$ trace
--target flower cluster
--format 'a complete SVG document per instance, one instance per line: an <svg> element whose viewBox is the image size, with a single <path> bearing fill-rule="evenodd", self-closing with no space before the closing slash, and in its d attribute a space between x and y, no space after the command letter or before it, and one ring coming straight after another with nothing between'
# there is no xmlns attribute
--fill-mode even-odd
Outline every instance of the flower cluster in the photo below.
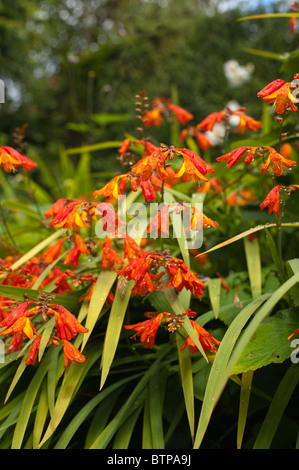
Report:
<svg viewBox="0 0 299 470"><path fill-rule="evenodd" d="M55 325L56 333L52 337L48 344L52 343L58 345L60 341L63 345L64 357L64 364L65 368L70 362L82 363L85 358L74 345L70 344L70 340L76 337L80 333L86 333L89 331L81 325L75 316L68 311L65 307L51 302L51 298L46 300L43 294L39 301L26 301L21 303L8 311L2 310L3 319L0 323L0 335L4 335L12 338L8 348L8 352L16 351L20 349L24 338L30 338L33 342L26 360L26 365L35 364L37 359L42 336L37 331L30 318L37 317L41 314L44 321L47 321L48 315L55 317Z"/></svg>
<svg viewBox="0 0 299 470"><path fill-rule="evenodd" d="M192 317L197 314L189 309L179 315L175 315L168 312L157 313L159 312L148 312L144 314L150 319L131 325L125 325L125 329L137 331L133 337L139 336L142 344L144 348L154 347L155 343L155 339L158 329L161 325L163 323L167 324L168 331L173 332L179 328L184 321L184 316ZM215 351L220 343L221 342L216 339L206 330L195 321L190 318L190 321L197 337L204 351L206 350ZM188 346L192 354L196 354L200 351L190 336L188 336L180 349L183 350Z"/></svg>

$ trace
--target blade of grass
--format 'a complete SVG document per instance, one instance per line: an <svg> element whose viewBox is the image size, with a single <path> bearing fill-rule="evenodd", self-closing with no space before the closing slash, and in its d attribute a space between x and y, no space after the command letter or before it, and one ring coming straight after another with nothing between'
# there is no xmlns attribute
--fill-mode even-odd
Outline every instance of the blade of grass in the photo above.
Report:
<svg viewBox="0 0 299 470"><path fill-rule="evenodd" d="M22 444L23 440L26 430L29 419L31 415L32 409L34 404L41 385L47 372L48 366L48 361L46 357L35 373L26 391L23 401L22 406L16 425L12 440L11 449L21 449Z"/></svg>
<svg viewBox="0 0 299 470"><path fill-rule="evenodd" d="M126 311L131 295L131 291L135 281L131 281L127 283L126 293L125 293L124 297L118 283L115 294L115 297L111 309L105 336L101 366L101 378L100 389L102 389L107 377L116 351Z"/></svg>
<svg viewBox="0 0 299 470"><path fill-rule="evenodd" d="M193 377L192 371L192 367L191 354L189 348L185 348L182 352L181 350L182 344L183 346L184 338L180 334L176 333L176 341L178 353L180 372L181 380L183 391L186 411L188 419L192 443L194 439L195 425L194 396Z"/></svg>
<svg viewBox="0 0 299 470"><path fill-rule="evenodd" d="M85 326L89 331L84 335L81 348L82 352L87 342L100 315L109 293L118 275L113 271L103 270L99 275L95 284L89 305L86 319Z"/></svg>
<svg viewBox="0 0 299 470"><path fill-rule="evenodd" d="M221 283L221 279L219 278L214 278L216 279L211 279L207 284L209 293L209 297L211 302L212 309L214 313L215 318L217 319L219 314L220 307L220 303Z"/></svg>
<svg viewBox="0 0 299 470"><path fill-rule="evenodd" d="M76 394L76 392L91 367L101 354L101 349L97 344L97 347L89 351L86 357L86 361L79 365L75 364L71 364L65 373L64 379L60 388L55 405L52 418L45 433L43 438L37 448L41 448L45 443L51 437L67 410L69 405Z"/></svg>
<svg viewBox="0 0 299 470"><path fill-rule="evenodd" d="M152 437L153 449L164 449L165 447L163 428L162 415L162 410L161 395L162 397L160 378L159 364L153 367L150 374L149 383L149 396L150 416L150 420L152 433Z"/></svg>
<svg viewBox="0 0 299 470"><path fill-rule="evenodd" d="M258 297L262 292L262 281L261 262L260 253L259 242L257 237L251 240L246 237L244 241L245 252L250 283L251 287L252 297Z"/></svg>
<svg viewBox="0 0 299 470"><path fill-rule="evenodd" d="M25 254L13 264L10 268L11 270L15 270L16 269L32 258L34 256L45 248L58 238L62 233L64 229L58 229L57 231L52 234L44 240L38 244Z"/></svg>
<svg viewBox="0 0 299 470"><path fill-rule="evenodd" d="M292 364L286 372L277 389L272 401L265 419L259 433L254 445L253 449L269 449L270 446L277 430L282 417L285 410L299 381L299 369L297 364Z"/></svg>
<svg viewBox="0 0 299 470"><path fill-rule="evenodd" d="M247 417L249 402L251 392L251 388L253 376L254 371L247 371L242 373L242 378L240 396L240 401L238 421L237 438L237 449L241 449L244 433Z"/></svg>

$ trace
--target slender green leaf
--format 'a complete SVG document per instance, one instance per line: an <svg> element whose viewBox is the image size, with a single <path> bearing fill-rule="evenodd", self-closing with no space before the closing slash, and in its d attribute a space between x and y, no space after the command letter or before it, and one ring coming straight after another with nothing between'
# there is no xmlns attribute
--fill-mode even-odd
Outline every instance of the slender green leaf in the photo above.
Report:
<svg viewBox="0 0 299 470"><path fill-rule="evenodd" d="M176 341L178 352L179 363L181 380L183 390L186 412L187 413L190 431L192 442L194 438L195 415L194 404L194 395L193 378L192 367L191 354L189 348L185 348L182 352L181 350L184 340L180 334L176 333Z"/></svg>
<svg viewBox="0 0 299 470"><path fill-rule="evenodd" d="M247 417L249 402L251 392L251 388L253 376L253 371L247 371L242 373L242 379L240 395L240 401L238 421L237 440L237 449L241 449L244 433Z"/></svg>
<svg viewBox="0 0 299 470"><path fill-rule="evenodd" d="M113 271L102 270L99 275L93 289L93 291L88 308L85 326L89 331L84 335L81 348L82 352L87 342L100 315L109 293L118 275Z"/></svg>
<svg viewBox="0 0 299 470"><path fill-rule="evenodd" d="M224 386L222 377L226 369L232 351L240 334L242 329L252 315L270 295L265 295L260 298L255 299L241 311L237 317L232 321L223 338L219 347L212 365L211 371L209 376L205 393L198 425L194 443L194 448L199 448L209 423L209 421L217 401L222 391L220 388L220 384Z"/></svg>
<svg viewBox="0 0 299 470"><path fill-rule="evenodd" d="M219 315L220 305L221 284L221 280L220 278L216 278L208 281L207 286L208 286L209 296L211 303L212 308L216 319Z"/></svg>
<svg viewBox="0 0 299 470"><path fill-rule="evenodd" d="M152 369L151 372L149 382L149 394L150 416L151 427L152 433L152 437L153 449L164 449L165 447L163 428L162 415L161 390L160 375L159 366Z"/></svg>
<svg viewBox="0 0 299 470"><path fill-rule="evenodd" d="M268 449L270 446L277 430L282 417L285 410L299 381L299 369L297 364L292 364L281 381L277 389L272 401L265 419L259 433L254 445L254 449Z"/></svg>
<svg viewBox="0 0 299 470"><path fill-rule="evenodd" d="M48 365L48 361L46 358L40 365L33 377L26 391L23 401L22 406L15 429L12 441L11 449L21 449L22 444L25 433L29 419L31 415L32 409L34 404L41 385L47 372Z"/></svg>
<svg viewBox="0 0 299 470"><path fill-rule="evenodd" d="M262 282L261 261L259 243L258 238L256 237L251 240L247 238L244 238L244 242L245 252L250 283L251 287L252 297L258 297L262 292Z"/></svg>
<svg viewBox="0 0 299 470"><path fill-rule="evenodd" d="M122 330L124 318L131 295L131 291L135 282L131 281L127 283L126 293L123 295L118 282L114 300L111 308L104 342L102 359L101 364L101 371L102 369L100 389L103 387L109 372L117 347L121 330Z"/></svg>

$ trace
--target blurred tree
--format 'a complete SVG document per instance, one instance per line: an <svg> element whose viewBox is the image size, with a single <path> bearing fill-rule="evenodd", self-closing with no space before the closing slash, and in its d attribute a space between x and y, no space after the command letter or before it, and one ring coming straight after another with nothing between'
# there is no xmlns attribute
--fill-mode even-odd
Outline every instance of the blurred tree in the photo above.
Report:
<svg viewBox="0 0 299 470"><path fill-rule="evenodd" d="M27 135L29 142L37 147L45 159L54 159L59 143L71 147L104 139L121 139L124 131L131 130L134 125L134 95L144 89L151 100L158 95L170 95L172 87L177 88L180 104L194 114L198 120L214 110L223 108L231 99L236 100L259 120L261 111L261 104L256 98L256 93L267 82L277 77L278 63L245 53L242 49L246 47L283 53L295 49L296 39L289 31L287 20L255 20L237 23L237 18L244 15L244 11L233 10L221 11L220 6L223 2L192 0L108 0L15 0L12 5L2 0L0 4L1 60L2 77L7 84L7 102L2 107L2 133L9 137L16 126L29 123ZM243 66L252 61L254 72L250 81L237 88L232 88L224 75L223 64L232 59L236 60ZM131 120L126 124L98 126L92 118L92 113L129 113ZM167 142L168 138L161 127L157 139Z"/></svg>

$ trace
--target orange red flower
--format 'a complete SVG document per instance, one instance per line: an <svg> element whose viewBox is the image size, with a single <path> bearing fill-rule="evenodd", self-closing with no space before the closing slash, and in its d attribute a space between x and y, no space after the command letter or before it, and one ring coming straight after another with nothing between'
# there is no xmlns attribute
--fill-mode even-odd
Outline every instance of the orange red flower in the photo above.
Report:
<svg viewBox="0 0 299 470"><path fill-rule="evenodd" d="M37 164L26 156L23 155L13 148L9 146L2 146L0 149L0 164L6 172L15 172L20 165L24 171L32 170L37 167Z"/></svg>
<svg viewBox="0 0 299 470"><path fill-rule="evenodd" d="M267 104L273 103L274 108L278 114L282 114L286 111L292 110L297 112L297 108L294 103L297 103L298 101L292 94L291 90L292 82L288 82L278 79L273 81L257 93L257 96L262 98ZM294 78L296 78L296 74Z"/></svg>
<svg viewBox="0 0 299 470"><path fill-rule="evenodd" d="M81 363L85 362L86 358L85 357L73 344L66 340L63 340L64 363L64 368L65 368L73 362L77 364L81 364Z"/></svg>
<svg viewBox="0 0 299 470"><path fill-rule="evenodd" d="M271 214L273 210L276 214L280 214L280 199L279 190L285 187L283 186L280 185L276 186L269 192L264 200L260 205L260 209L262 210L266 207L268 207L268 213Z"/></svg>
<svg viewBox="0 0 299 470"><path fill-rule="evenodd" d="M136 331L134 337L139 336L142 343L145 348L154 347L155 343L155 337L158 329L164 316L164 313L160 313L153 317L153 318L131 325L125 325L124 328L127 329L132 329Z"/></svg>
<svg viewBox="0 0 299 470"><path fill-rule="evenodd" d="M206 350L217 351L217 347L221 342L216 339L195 321L191 319L190 320L193 327L201 345L204 351ZM183 351L188 345L191 353L195 354L199 352L198 348L193 341L189 335L181 348Z"/></svg>
<svg viewBox="0 0 299 470"><path fill-rule="evenodd" d="M261 166L261 173L264 174L269 168L271 164L271 166L273 171L276 176L281 176L283 173L283 169L286 168L291 169L295 164L296 166L296 162L288 159L286 158L282 155L277 152L274 148L269 147L265 147L263 148L269 151L269 153L265 163Z"/></svg>

